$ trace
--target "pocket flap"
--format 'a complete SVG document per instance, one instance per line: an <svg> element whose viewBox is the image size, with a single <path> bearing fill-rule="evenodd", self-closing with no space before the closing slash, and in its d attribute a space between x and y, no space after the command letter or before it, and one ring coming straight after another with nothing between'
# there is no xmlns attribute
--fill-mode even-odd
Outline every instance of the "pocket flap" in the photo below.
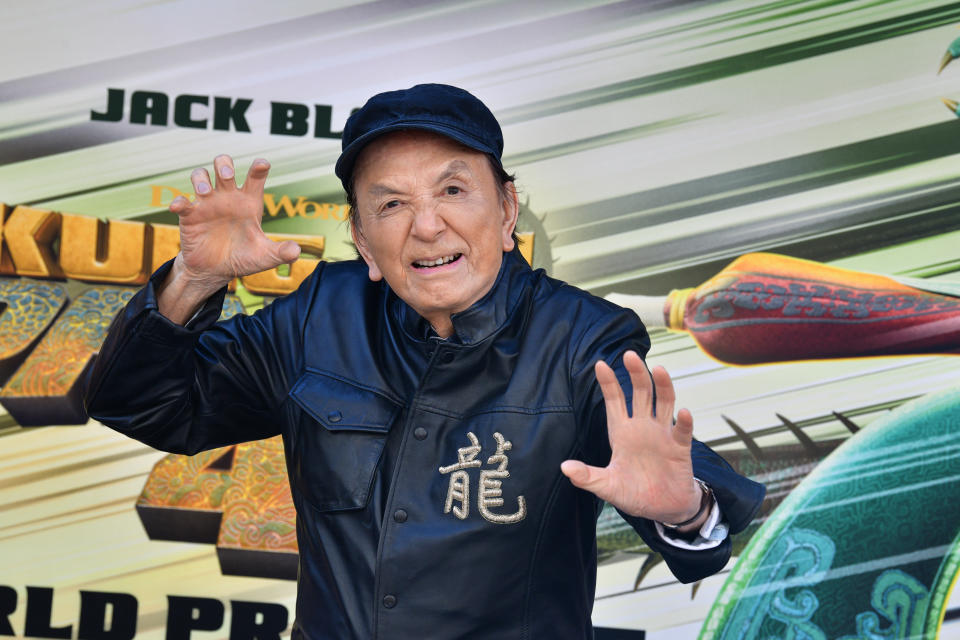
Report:
<svg viewBox="0 0 960 640"><path fill-rule="evenodd" d="M290 393L295 402L328 430L333 431L360 431L385 432L389 430L400 408L397 404L377 393L317 372L306 372L295 384Z"/></svg>

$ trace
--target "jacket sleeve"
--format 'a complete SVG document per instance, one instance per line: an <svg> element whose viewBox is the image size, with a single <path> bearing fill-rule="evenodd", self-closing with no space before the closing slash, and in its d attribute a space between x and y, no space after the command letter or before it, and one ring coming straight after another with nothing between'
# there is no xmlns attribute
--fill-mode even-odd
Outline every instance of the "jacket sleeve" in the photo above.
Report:
<svg viewBox="0 0 960 640"><path fill-rule="evenodd" d="M639 318L631 311L598 300L597 304L609 305L606 313L595 317L579 340L574 352L571 384L574 391L575 405L585 439L581 449L585 463L597 466L607 466L611 455L603 397L595 377L593 366L601 358L613 368L622 387L628 408L632 400L632 384L622 360L624 352L633 349L644 359L650 345L649 337ZM691 449L693 473L712 488L722 515L732 534L744 530L760 508L766 487L739 474L721 457L700 441L694 440ZM692 582L713 574L722 569L729 559L732 547L729 535L719 546L698 550L684 549L670 544L658 534L652 520L631 516L618 511L653 550L660 553L675 576L682 582Z"/></svg>
<svg viewBox="0 0 960 640"><path fill-rule="evenodd" d="M155 287L168 274L172 261L159 268L115 319L86 382L85 406L89 415L115 430L164 451L191 455L203 450L277 435L280 431L280 407L300 366L302 329L301 296L299 292L277 300L250 316L238 315L217 324L226 290L216 293L184 327L171 322L158 312ZM323 262L299 291L306 291L322 269Z"/></svg>

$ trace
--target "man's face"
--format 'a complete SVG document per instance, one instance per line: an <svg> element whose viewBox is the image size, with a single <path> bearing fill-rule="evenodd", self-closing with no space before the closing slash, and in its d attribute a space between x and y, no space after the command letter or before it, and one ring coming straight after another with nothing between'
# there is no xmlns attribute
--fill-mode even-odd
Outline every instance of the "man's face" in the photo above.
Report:
<svg viewBox="0 0 960 640"><path fill-rule="evenodd" d="M449 315L468 308L490 290L498 274L503 252L512 250L514 244L511 237L516 221L518 205L512 188L508 199L501 198L492 168L485 155L462 146L444 136L418 131L404 131L384 135L368 145L360 155L354 169L354 187L359 219L353 230L354 240L368 267L371 280L384 279L395 292L445 337L452 331Z"/></svg>

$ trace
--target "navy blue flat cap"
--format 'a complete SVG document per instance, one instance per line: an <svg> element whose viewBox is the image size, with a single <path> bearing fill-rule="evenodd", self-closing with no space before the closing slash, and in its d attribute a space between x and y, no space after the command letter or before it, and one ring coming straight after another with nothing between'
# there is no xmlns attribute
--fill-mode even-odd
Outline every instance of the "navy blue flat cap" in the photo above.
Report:
<svg viewBox="0 0 960 640"><path fill-rule="evenodd" d="M499 123L488 108L477 98L465 90L453 86L440 84L421 84L407 89L380 93L369 99L364 106L349 117L342 133L342 152L336 164L335 172L346 188L349 182L357 155L373 139L388 132L413 129L431 131L448 137L470 148L488 154L502 167L503 136Z"/></svg>

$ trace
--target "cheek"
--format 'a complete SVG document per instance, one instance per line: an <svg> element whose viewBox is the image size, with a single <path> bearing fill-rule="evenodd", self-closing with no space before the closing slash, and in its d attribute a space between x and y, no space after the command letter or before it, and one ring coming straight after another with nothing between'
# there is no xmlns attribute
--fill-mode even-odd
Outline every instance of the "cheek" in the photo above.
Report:
<svg viewBox="0 0 960 640"><path fill-rule="evenodd" d="M390 247L381 245L376 246L372 251L373 257L377 264L381 270L388 273L397 268L396 266L398 259L396 252Z"/></svg>
<svg viewBox="0 0 960 640"><path fill-rule="evenodd" d="M404 234L401 221L393 218L374 220L367 228L366 237L368 247L378 260L385 261L389 258L398 259L402 250Z"/></svg>

